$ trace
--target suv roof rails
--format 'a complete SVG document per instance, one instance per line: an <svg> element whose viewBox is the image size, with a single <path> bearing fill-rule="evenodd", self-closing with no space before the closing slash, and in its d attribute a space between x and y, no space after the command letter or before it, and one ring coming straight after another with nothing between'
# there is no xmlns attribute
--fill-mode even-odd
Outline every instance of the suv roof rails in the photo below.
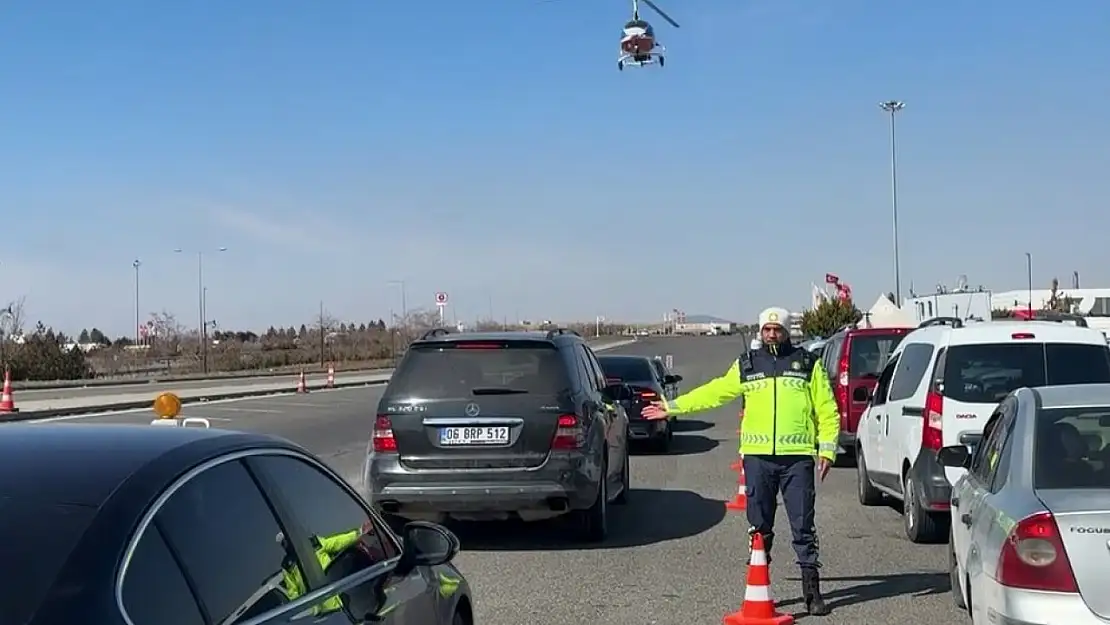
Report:
<svg viewBox="0 0 1110 625"><path fill-rule="evenodd" d="M555 328L548 331L545 338L549 340L561 335L566 335L581 336L576 332L566 328Z"/></svg>
<svg viewBox="0 0 1110 625"><path fill-rule="evenodd" d="M427 340L450 334L451 332L449 329L440 327L442 328L434 328L429 330L423 334L420 340Z"/></svg>
<svg viewBox="0 0 1110 625"><path fill-rule="evenodd" d="M934 317L936 318L929 319L919 324L918 328L922 328L940 325L947 325L953 328L961 328L965 325L962 320L956 317Z"/></svg>
<svg viewBox="0 0 1110 625"><path fill-rule="evenodd" d="M1077 327L1089 327L1087 320L1080 315L1050 311L1035 311L1031 320L1035 321L1066 322L1074 322Z"/></svg>

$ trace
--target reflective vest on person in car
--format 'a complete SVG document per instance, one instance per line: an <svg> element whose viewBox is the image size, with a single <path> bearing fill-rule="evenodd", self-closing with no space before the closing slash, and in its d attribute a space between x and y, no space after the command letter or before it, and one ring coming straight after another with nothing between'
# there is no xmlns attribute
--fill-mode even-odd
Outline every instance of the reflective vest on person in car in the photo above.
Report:
<svg viewBox="0 0 1110 625"><path fill-rule="evenodd" d="M739 452L745 455L816 455L834 461L836 456L840 426L839 410L826 372L818 358L807 350L789 345L775 347L768 346L746 353L736 360L723 375L665 404L669 414L678 416L720 407L739 397L744 399L744 413Z"/></svg>

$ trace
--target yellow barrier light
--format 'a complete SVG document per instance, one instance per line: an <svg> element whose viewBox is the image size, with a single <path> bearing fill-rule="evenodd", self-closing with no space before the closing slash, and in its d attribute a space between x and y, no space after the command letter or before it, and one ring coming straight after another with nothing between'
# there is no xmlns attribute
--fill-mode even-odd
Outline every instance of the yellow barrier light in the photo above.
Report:
<svg viewBox="0 0 1110 625"><path fill-rule="evenodd" d="M153 404L153 412L161 419L176 419L182 410L182 403L179 397L174 394L169 392L165 392L156 397Z"/></svg>

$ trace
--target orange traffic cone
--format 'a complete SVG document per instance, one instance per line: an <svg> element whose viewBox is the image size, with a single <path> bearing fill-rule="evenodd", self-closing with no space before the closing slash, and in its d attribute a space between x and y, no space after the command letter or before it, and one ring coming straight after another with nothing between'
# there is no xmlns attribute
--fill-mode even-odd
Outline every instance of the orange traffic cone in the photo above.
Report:
<svg viewBox="0 0 1110 625"><path fill-rule="evenodd" d="M738 472L738 477L737 492L733 499L726 503L726 509L734 511L742 511L746 510L747 499L746 490L746 479L743 464L743 456L739 456L741 457L729 467Z"/></svg>
<svg viewBox="0 0 1110 625"><path fill-rule="evenodd" d="M326 381L325 388L334 388L335 384L335 371L333 365L329 364L328 368Z"/></svg>
<svg viewBox="0 0 1110 625"><path fill-rule="evenodd" d="M756 532L752 537L751 553L747 576L744 601L739 611L724 616L723 625L792 625L796 622L792 615L777 612L771 595L769 566L762 535Z"/></svg>
<svg viewBox="0 0 1110 625"><path fill-rule="evenodd" d="M299 375L298 381L296 389L296 393L301 394L306 394L309 392L307 386L305 373L302 369Z"/></svg>
<svg viewBox="0 0 1110 625"><path fill-rule="evenodd" d="M0 392L0 414L5 414L18 412L14 402L11 384L11 377L10 370L5 370L2 392Z"/></svg>

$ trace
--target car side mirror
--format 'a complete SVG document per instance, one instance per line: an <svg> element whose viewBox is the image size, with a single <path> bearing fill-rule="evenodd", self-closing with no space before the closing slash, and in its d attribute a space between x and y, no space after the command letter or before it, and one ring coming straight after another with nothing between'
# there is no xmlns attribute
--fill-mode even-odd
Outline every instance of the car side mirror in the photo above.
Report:
<svg viewBox="0 0 1110 625"><path fill-rule="evenodd" d="M413 521L403 527L403 550L396 570L399 575L407 574L417 567L442 565L451 561L460 551L461 543L454 533L442 526L434 523L419 521Z"/></svg>
<svg viewBox="0 0 1110 625"><path fill-rule="evenodd" d="M604 396L608 401L613 402L627 401L633 399L633 394L631 389L628 385L622 384L611 384L602 390Z"/></svg>
<svg viewBox="0 0 1110 625"><path fill-rule="evenodd" d="M954 445L941 448L937 453L937 457L938 461L942 466L954 468L969 468L971 457L970 448L965 445Z"/></svg>
<svg viewBox="0 0 1110 625"><path fill-rule="evenodd" d="M873 395L873 392L866 388L862 387L858 387L853 391L852 398L854 402L863 403L870 401Z"/></svg>
<svg viewBox="0 0 1110 625"><path fill-rule="evenodd" d="M683 376L676 374L669 374L664 377L664 384L675 384L683 380Z"/></svg>

